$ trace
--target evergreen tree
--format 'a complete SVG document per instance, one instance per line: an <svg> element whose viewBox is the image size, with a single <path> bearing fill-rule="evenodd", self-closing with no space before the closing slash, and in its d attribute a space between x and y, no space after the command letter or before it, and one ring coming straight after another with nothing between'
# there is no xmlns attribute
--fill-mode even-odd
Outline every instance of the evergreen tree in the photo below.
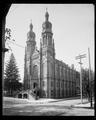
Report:
<svg viewBox="0 0 96 120"><path fill-rule="evenodd" d="M21 87L21 83L19 83L20 79L19 70L18 72L18 67L16 65L16 61L14 56L13 53L12 53L8 62L6 66L5 74L4 85L4 90L6 90L10 96L13 96L14 92L20 89Z"/></svg>

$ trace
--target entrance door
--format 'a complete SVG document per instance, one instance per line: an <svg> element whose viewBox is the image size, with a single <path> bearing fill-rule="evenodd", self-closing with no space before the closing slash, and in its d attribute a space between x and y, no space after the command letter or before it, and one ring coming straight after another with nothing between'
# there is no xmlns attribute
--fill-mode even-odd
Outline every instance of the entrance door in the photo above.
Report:
<svg viewBox="0 0 96 120"><path fill-rule="evenodd" d="M33 84L33 88L34 90L37 86L37 83L34 82Z"/></svg>

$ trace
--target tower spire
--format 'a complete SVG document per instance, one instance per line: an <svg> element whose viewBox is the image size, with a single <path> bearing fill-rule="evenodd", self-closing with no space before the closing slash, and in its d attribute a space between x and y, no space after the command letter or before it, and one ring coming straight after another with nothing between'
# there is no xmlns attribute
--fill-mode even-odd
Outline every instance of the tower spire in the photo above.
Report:
<svg viewBox="0 0 96 120"><path fill-rule="evenodd" d="M32 18L31 20L30 27L30 31L32 31L33 27L32 22Z"/></svg>
<svg viewBox="0 0 96 120"><path fill-rule="evenodd" d="M45 19L47 21L48 21L49 15L46 7Z"/></svg>

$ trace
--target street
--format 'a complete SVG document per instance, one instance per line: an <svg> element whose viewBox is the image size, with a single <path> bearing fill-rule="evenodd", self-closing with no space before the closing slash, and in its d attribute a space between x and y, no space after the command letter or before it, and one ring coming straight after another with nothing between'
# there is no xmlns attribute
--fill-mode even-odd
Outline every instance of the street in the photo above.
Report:
<svg viewBox="0 0 96 120"><path fill-rule="evenodd" d="M43 99L30 101L23 99L10 98L4 97L3 100L3 115L12 115L21 116L19 115L24 116L94 116L94 109L90 109L89 107L80 107L80 105L79 106L78 108L78 103L79 105L80 103L81 102L79 98L77 99L62 99L58 100L52 99ZM83 103L87 105L88 103L89 102L85 99L83 99ZM75 106L76 104L77 106Z"/></svg>

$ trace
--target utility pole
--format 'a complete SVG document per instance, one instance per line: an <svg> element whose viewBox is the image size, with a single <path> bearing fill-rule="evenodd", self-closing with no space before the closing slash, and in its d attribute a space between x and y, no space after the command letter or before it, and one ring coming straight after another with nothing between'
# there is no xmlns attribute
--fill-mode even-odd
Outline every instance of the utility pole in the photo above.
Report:
<svg viewBox="0 0 96 120"><path fill-rule="evenodd" d="M82 64L81 59L86 57L86 54L84 54L82 55L76 56L76 60L79 59L80 59L80 63L79 61L81 71L80 72L80 88L81 100L81 105L83 103L83 99L82 90L82 66L83 62Z"/></svg>
<svg viewBox="0 0 96 120"><path fill-rule="evenodd" d="M90 96L90 107L92 107L92 97L91 84L91 69L90 56L90 49L88 47L88 51L89 61L89 84L90 94L89 92Z"/></svg>
<svg viewBox="0 0 96 120"><path fill-rule="evenodd" d="M41 90L42 83L41 85L42 81L42 43L40 38L40 87L39 85L40 89L39 93L40 91L39 96L40 98L42 95L42 88Z"/></svg>
<svg viewBox="0 0 96 120"><path fill-rule="evenodd" d="M31 53L30 56L30 77L29 88L31 91Z"/></svg>

